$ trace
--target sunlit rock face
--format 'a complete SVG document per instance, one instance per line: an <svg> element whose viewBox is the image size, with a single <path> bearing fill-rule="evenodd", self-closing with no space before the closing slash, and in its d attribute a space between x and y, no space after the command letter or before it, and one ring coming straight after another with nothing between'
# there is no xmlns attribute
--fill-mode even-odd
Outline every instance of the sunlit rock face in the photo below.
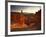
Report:
<svg viewBox="0 0 46 37"><path fill-rule="evenodd" d="M27 13L29 14L24 14L22 10L21 9L21 13L17 12L11 12L11 31L27 31L31 30L29 31L34 30L41 30L41 9L37 12L35 13L37 14L30 13L32 14Z"/></svg>

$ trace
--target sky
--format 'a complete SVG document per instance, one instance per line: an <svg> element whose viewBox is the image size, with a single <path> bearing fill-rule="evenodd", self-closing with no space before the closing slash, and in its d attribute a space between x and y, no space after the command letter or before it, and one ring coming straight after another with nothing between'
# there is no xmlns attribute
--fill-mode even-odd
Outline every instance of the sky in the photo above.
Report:
<svg viewBox="0 0 46 37"><path fill-rule="evenodd" d="M11 12L21 12L22 9L23 13L34 13L38 12L39 9L40 11L41 7L39 6L28 6L16 5L11 5Z"/></svg>

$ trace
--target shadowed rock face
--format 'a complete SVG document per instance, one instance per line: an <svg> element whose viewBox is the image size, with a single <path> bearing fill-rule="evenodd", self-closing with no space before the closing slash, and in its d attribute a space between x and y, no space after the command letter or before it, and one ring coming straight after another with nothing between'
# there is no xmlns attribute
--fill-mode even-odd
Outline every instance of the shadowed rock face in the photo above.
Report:
<svg viewBox="0 0 46 37"><path fill-rule="evenodd" d="M39 12L35 12L37 13L35 14L30 13L32 14L26 14L22 13L22 10L21 13L17 12L11 12L11 31L23 31L27 30L25 31L32 30L41 30L41 10L37 11Z"/></svg>

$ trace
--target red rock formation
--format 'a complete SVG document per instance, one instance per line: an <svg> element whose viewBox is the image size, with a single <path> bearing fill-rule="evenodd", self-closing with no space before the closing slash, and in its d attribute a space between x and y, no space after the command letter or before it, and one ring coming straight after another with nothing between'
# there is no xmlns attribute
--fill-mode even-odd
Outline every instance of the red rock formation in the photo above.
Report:
<svg viewBox="0 0 46 37"><path fill-rule="evenodd" d="M22 10L21 9L21 13L17 12L11 12L11 30L14 31L16 31L14 30L18 28L18 30L25 30L25 28L28 28L26 30L40 30L41 28L41 11L40 9L37 13L36 11L36 14L24 14Z"/></svg>

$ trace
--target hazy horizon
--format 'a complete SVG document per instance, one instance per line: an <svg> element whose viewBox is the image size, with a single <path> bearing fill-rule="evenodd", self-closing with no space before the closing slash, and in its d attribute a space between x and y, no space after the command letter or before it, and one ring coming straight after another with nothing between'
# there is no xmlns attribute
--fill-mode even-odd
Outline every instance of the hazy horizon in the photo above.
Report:
<svg viewBox="0 0 46 37"><path fill-rule="evenodd" d="M23 12L30 13L34 13L41 9L41 7L39 6L25 6L15 5L11 5L11 12L21 12L22 9Z"/></svg>

